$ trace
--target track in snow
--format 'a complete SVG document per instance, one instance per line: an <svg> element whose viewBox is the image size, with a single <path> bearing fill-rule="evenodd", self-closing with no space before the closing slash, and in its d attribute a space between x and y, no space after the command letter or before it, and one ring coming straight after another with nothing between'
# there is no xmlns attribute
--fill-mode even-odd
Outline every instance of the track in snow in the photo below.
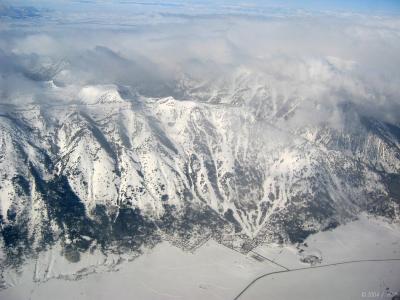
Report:
<svg viewBox="0 0 400 300"><path fill-rule="evenodd" d="M357 263L374 262L396 261L400 261L400 259L393 258L391 259L376 259L356 260L346 261L335 263L328 264L324 265L305 267L302 268L288 269L282 266L280 266L286 269L281 271L276 271L264 274L260 276L259 276L252 281L234 298L234 300L238 300L251 286L259 280L265 277L276 274L292 272L305 270L309 269L313 269L324 268L334 266L349 264ZM268 261L270 261L269 258Z"/></svg>

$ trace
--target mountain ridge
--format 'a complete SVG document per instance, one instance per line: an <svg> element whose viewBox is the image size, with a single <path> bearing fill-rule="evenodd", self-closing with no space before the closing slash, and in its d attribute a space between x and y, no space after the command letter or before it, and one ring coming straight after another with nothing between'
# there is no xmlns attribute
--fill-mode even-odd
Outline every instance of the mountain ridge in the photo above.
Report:
<svg viewBox="0 0 400 300"><path fill-rule="evenodd" d="M107 85L85 87L78 102L66 105L38 104L33 110L28 108L6 112L1 115L1 181L0 196L3 244L10 252L10 257L35 245L38 249L58 240L77 251L85 251L96 244L106 249L119 243L117 247L138 249L139 245L156 243L165 234L176 237L178 243L193 245L209 236L240 251L249 251L263 240L299 242L314 232L331 228L354 218L363 211L388 217L393 220L399 220L398 174L400 166L400 128L396 125L384 123L358 114L355 106L349 105L341 111L346 123L339 128L326 123L286 128L282 126L296 114L301 104L286 102L272 104L265 100L264 108L243 102L237 103L217 103L213 101L179 100L172 97L158 98L144 97L123 87ZM259 113L275 106L276 115L263 116ZM239 98L246 99L246 90L239 85L235 93L243 93Z"/></svg>

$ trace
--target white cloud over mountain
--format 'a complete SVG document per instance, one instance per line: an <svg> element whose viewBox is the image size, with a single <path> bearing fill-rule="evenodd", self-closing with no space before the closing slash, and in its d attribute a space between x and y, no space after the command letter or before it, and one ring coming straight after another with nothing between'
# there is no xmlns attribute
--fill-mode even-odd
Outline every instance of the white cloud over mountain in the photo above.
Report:
<svg viewBox="0 0 400 300"><path fill-rule="evenodd" d="M203 10L193 11L183 7L182 13L171 18L168 14L169 6L163 7L154 16L147 14L148 25L129 17L135 14L135 7L146 12L146 6L134 6L123 13L123 5L98 15L95 4L93 10L85 12L86 22L82 22L78 7L66 12L63 26L57 18L59 11L44 11L42 17L35 21L38 27L26 26L32 21L24 19L2 30L0 46L1 74L0 85L2 94L1 102L24 104L34 102L75 101L82 88L94 84L113 84L129 86L148 96L167 96L186 97L178 83L184 78L193 80L192 84L207 86L209 95L202 95L202 100L209 100L216 91L221 89L239 73L250 74L262 85L268 86L275 97L301 99L302 106L297 112L296 119L305 119L325 120L330 119L340 122L336 109L338 105L349 102L358 106L365 113L396 124L399 120L400 78L400 23L398 18L389 16L325 14L317 13L305 17L303 12L261 10L260 15L255 17L245 13L233 15L214 12L204 15ZM52 80L57 87L44 83ZM124 26L127 19L131 22L129 27ZM114 22L117 17L121 22Z"/></svg>

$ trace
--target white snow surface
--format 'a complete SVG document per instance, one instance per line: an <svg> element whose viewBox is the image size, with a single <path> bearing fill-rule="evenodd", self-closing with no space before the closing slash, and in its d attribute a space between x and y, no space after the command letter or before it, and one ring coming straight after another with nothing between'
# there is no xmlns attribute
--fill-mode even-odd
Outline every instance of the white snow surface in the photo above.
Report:
<svg viewBox="0 0 400 300"><path fill-rule="evenodd" d="M350 263L336 266L318 267L328 264L356 260L381 259L400 259L400 225L387 223L387 220L374 218L363 215L359 220L341 226L331 231L321 232L311 236L304 242L308 245L262 245L245 255L239 253L210 240L193 252L184 251L164 242L152 249L145 249L143 254L135 259L129 256L105 255L98 253L83 255L77 264L70 263L61 256L59 249L54 249L27 264L18 272L4 270L3 275L10 287L0 292L0 299L12 300L31 299L123 299L233 299L254 279L264 274L285 270L266 260L258 260L254 258L255 252L277 262L289 269L308 268L303 270L275 274L259 280L238 299L360 299L380 293L381 297L390 297L400 290L400 261ZM306 255L316 253L322 257L322 262L314 269L299 260Z"/></svg>

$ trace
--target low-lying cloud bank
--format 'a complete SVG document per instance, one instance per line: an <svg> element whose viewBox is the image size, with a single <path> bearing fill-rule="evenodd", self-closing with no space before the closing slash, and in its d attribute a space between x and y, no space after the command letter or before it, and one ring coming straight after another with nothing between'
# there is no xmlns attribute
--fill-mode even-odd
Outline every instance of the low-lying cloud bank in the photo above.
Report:
<svg viewBox="0 0 400 300"><path fill-rule="evenodd" d="M4 22L0 29L0 103L22 105L30 103L63 104L79 102L82 89L89 85L103 85L112 84L129 87L140 94L151 97L168 97L198 101L229 102L225 97L235 95L235 87L256 91L252 93L242 93L241 105L253 105L250 98L257 94L257 88L266 90L265 100L283 105L290 99L299 99L300 104L291 120L296 124L331 121L336 124L341 122L341 109L349 103L357 107L360 112L386 122L400 124L400 20L397 16L323 13L263 8L258 14L254 14L255 9L226 8L227 13L208 11L193 13L189 6L180 7L179 14L171 14L175 6L158 7L113 5L114 10L106 11L93 4L91 10L85 10L84 16L77 3L61 17L60 5L52 9L36 10L33 16L25 14L23 18L1 17ZM140 13L147 18L145 23Z"/></svg>

